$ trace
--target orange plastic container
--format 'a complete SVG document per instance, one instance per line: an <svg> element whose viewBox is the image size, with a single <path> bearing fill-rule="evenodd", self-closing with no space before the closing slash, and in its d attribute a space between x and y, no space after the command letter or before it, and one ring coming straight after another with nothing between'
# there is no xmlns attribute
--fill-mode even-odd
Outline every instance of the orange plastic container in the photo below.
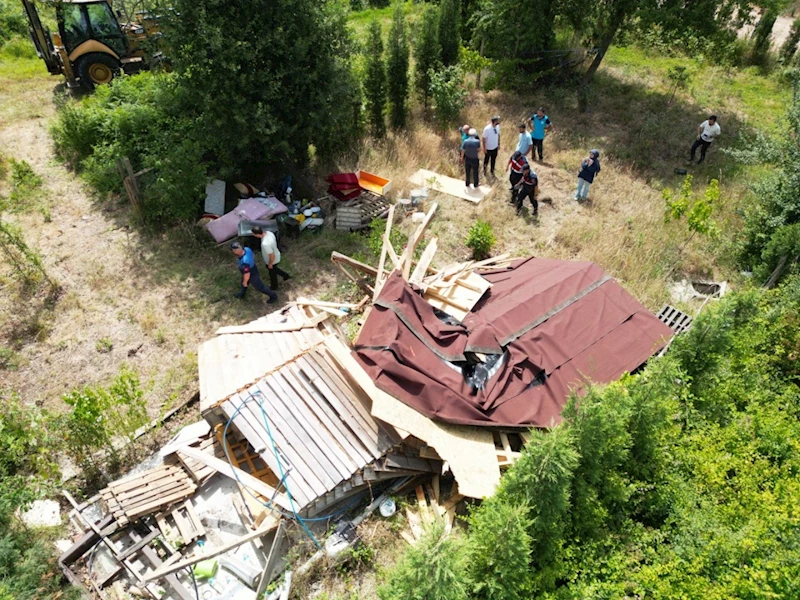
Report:
<svg viewBox="0 0 800 600"><path fill-rule="evenodd" d="M380 195L386 195L391 189L391 182L390 180L362 170L358 172L358 177L359 185L364 189Z"/></svg>

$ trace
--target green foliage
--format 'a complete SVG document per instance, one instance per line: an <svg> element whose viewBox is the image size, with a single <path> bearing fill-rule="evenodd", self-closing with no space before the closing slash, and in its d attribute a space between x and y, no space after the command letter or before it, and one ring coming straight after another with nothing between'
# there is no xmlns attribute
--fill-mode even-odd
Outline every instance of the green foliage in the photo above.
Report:
<svg viewBox="0 0 800 600"><path fill-rule="evenodd" d="M385 110L387 90L387 80L386 67L383 55L384 50L380 23L374 19L370 24L366 49L367 72L364 82L364 91L368 122L369 122L373 133L376 137L382 137L385 133Z"/></svg>
<svg viewBox="0 0 800 600"><path fill-rule="evenodd" d="M10 184L11 192L7 202L0 202L0 210L4 209L13 212L17 212L22 211L29 207L36 202L37 196L41 194L41 188L43 181L41 177L35 173L29 163L24 160L9 159L11 170Z"/></svg>
<svg viewBox="0 0 800 600"><path fill-rule="evenodd" d="M353 126L354 105L362 103L349 64L352 56L352 45L346 21L347 6L343 3L308 0L248 0L234 3L215 0L176 0L163 27L165 39L181 93L178 106L192 118L188 137L195 139L223 174L306 160L312 142L321 157L328 157L358 132Z"/></svg>
<svg viewBox="0 0 800 600"><path fill-rule="evenodd" d="M116 165L117 159L128 156L135 170L150 168L151 172L141 179L144 219L148 224L164 226L178 221L196 219L202 208L202 195L209 167L204 144L196 128L198 122L180 108L181 91L173 74L144 73L135 76L116 79L111 85L98 87L93 94L78 102L64 101L51 131L57 152L81 171L84 177L102 194L123 192L122 183Z"/></svg>
<svg viewBox="0 0 800 600"><path fill-rule="evenodd" d="M462 600L467 597L466 564L465 555L455 538L444 535L444 526L440 520L429 527L416 546L411 547L403 556L393 570L389 573L385 583L378 589L378 597L382 600Z"/></svg>
<svg viewBox="0 0 800 600"><path fill-rule="evenodd" d="M430 94L430 73L438 68L441 58L441 48L438 37L439 33L439 11L436 6L428 5L422 16L422 22L419 37L416 41L414 49L415 64L414 69L414 83L418 93L427 109Z"/></svg>
<svg viewBox="0 0 800 600"><path fill-rule="evenodd" d="M469 517L470 533L467 548L470 580L474 598L489 600L528 600L531 596L531 574L529 569L532 541L529 534L532 524L527 515L527 507L510 505L506 498L489 498Z"/></svg>
<svg viewBox="0 0 800 600"><path fill-rule="evenodd" d="M430 84L430 94L433 100L435 118L441 129L446 129L458 121L460 112L465 106L467 92L463 85L463 74L459 66L449 66L429 74Z"/></svg>
<svg viewBox="0 0 800 600"><path fill-rule="evenodd" d="M438 37L441 50L440 56L442 64L446 67L456 65L459 57L459 49L461 45L460 23L461 17L461 4L460 0L441 0L440 7Z"/></svg>
<svg viewBox="0 0 800 600"><path fill-rule="evenodd" d="M71 409L70 413L63 418L68 453L82 465L88 466L94 463L94 455L99 451L104 451L116 456L112 441L117 435L132 440L136 430L147 423L146 405L137 375L124 367L109 387L89 386L65 394L62 399Z"/></svg>
<svg viewBox="0 0 800 600"><path fill-rule="evenodd" d="M386 221L382 219L375 219L371 222L366 243L367 249L371 255L371 260L378 260L380 256L383 244L383 236L385 232L386 225ZM390 233L390 242L397 255L401 255L408 240L407 235L401 231L399 227L393 227Z"/></svg>
<svg viewBox="0 0 800 600"><path fill-rule="evenodd" d="M674 97L678 90L686 89L690 80L690 74L685 66L677 65L668 69L666 77L672 90L670 98L667 104L670 105Z"/></svg>
<svg viewBox="0 0 800 600"><path fill-rule="evenodd" d="M20 357L17 352L12 349L14 348L0 347L0 370L7 370L12 371L18 369L21 361Z"/></svg>
<svg viewBox="0 0 800 600"><path fill-rule="evenodd" d="M787 244L791 238L789 231L783 228L800 222L800 170L796 169L800 161L800 145L796 142L800 134L800 83L796 83L794 98L787 112L785 129L781 136L769 143L759 140L755 142L756 149L761 152L763 159L774 164L774 168L753 186L754 197L745 211L745 226L738 236L740 245L739 260L741 266L762 274L776 263L761 266L765 257L774 259L774 250ZM790 262L795 257L789 256Z"/></svg>
<svg viewBox="0 0 800 600"><path fill-rule="evenodd" d="M791 64L795 56L798 46L800 43L800 16L793 21L789 34L780 49L779 54L780 62L785 65Z"/></svg>
<svg viewBox="0 0 800 600"><path fill-rule="evenodd" d="M478 75L485 69L489 68L492 64L491 60L481 55L479 52L465 46L461 46L459 50L459 64L465 72Z"/></svg>
<svg viewBox="0 0 800 600"><path fill-rule="evenodd" d="M389 112L390 123L395 128L405 127L407 115L407 104L409 93L409 46L406 31L405 19L401 2L397 2L395 9L389 34L387 64Z"/></svg>
<svg viewBox="0 0 800 600"><path fill-rule="evenodd" d="M20 3L13 0L0 0L0 47L3 47L11 39L16 36L28 36L27 21Z"/></svg>
<svg viewBox="0 0 800 600"><path fill-rule="evenodd" d="M665 221L677 220L686 215L688 228L692 234L699 233L705 235L716 235L717 229L711 218L715 206L719 205L719 183L717 179L712 179L705 191L703 196L693 200L692 184L693 176L687 175L684 179L680 190L677 194L666 187L663 191L663 196L666 204Z"/></svg>
<svg viewBox="0 0 800 600"><path fill-rule="evenodd" d="M750 60L753 65L764 66L767 61L771 47L771 37L773 28L779 13L777 9L770 7L762 13L761 17L755 27L752 36L753 43Z"/></svg>
<svg viewBox="0 0 800 600"><path fill-rule="evenodd" d="M767 281L775 270L781 267L777 274L776 282L797 271L800 260L800 222L789 225L784 225L775 230L762 252L761 261L754 273L757 281Z"/></svg>
<svg viewBox="0 0 800 600"><path fill-rule="evenodd" d="M489 257L496 240L491 225L487 222L479 219L473 223L469 230L465 243L466 246L471 249L474 260L482 260Z"/></svg>
<svg viewBox="0 0 800 600"><path fill-rule="evenodd" d="M14 273L24 285L32 286L44 281L48 283L51 289L56 289L59 285L50 277L45 269L42 259L38 252L28 246L24 238L21 228L13 224L0 219L0 251L7 261L13 268Z"/></svg>

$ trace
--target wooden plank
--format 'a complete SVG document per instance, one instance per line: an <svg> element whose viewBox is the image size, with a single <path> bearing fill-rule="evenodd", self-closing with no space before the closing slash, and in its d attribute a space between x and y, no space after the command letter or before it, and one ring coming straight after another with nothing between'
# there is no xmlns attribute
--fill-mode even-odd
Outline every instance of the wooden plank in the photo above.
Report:
<svg viewBox="0 0 800 600"><path fill-rule="evenodd" d="M416 497L417 499L419 512L423 520L429 523L433 521L433 516L430 511L422 486L420 484L415 490Z"/></svg>
<svg viewBox="0 0 800 600"><path fill-rule="evenodd" d="M203 525L201 520L197 514L194 508L193 504L189 498L184 504L190 521L197 535L197 537L201 537L205 536L206 532Z"/></svg>
<svg viewBox="0 0 800 600"><path fill-rule="evenodd" d="M423 220L409 239L403 254L400 260L402 269L403 278L408 280L416 247L422 237L438 207L438 203L434 202Z"/></svg>
<svg viewBox="0 0 800 600"><path fill-rule="evenodd" d="M444 516L446 512L440 505L437 500L434 491L432 487L429 483L425 483L425 490L427 494L430 508L432 513L435 518L440 518Z"/></svg>
<svg viewBox="0 0 800 600"><path fill-rule="evenodd" d="M180 513L184 506L179 506L173 510L171 514L177 526L178 530L185 545L189 545L195 538L193 534L193 529L188 519Z"/></svg>
<svg viewBox="0 0 800 600"><path fill-rule="evenodd" d="M269 551L267 558L256 592L256 599L261 598L265 591L267 586L271 580L275 567L280 556L280 549L284 534L283 520L279 524Z"/></svg>
<svg viewBox="0 0 800 600"><path fill-rule="evenodd" d="M150 543L162 533L158 530L153 530L140 540L128 548L124 550L116 556L117 560L121 561L137 552L142 548Z"/></svg>
<svg viewBox="0 0 800 600"><path fill-rule="evenodd" d="M491 193L493 188L487 185L481 185L476 189L470 188L469 190L465 189L464 181L450 177L444 176L434 172L423 169L420 169L409 177L409 181L415 185L427 187L435 191L466 200L476 204Z"/></svg>
<svg viewBox="0 0 800 600"><path fill-rule="evenodd" d="M281 468L275 455L274 449L263 424L263 419L255 417L252 412L242 410L235 418L233 422L236 428L244 434L250 445L254 447L259 455L273 472L276 477L280 478ZM303 505L316 495L311 486L302 478L300 473L291 468L286 476L286 484L292 492L293 496ZM223 407L229 417L235 412L232 403L226 402ZM280 442L276 439L276 443L280 449Z"/></svg>
<svg viewBox="0 0 800 600"><path fill-rule="evenodd" d="M231 542L209 549L204 545L205 552L199 554L185 559L171 565L163 566L151 573L144 575L143 580L147 582L153 581L171 573L184 569L204 560L216 557L240 546L243 544L264 536L277 527L278 523L271 520L268 524L254 532L249 533Z"/></svg>
<svg viewBox="0 0 800 600"><path fill-rule="evenodd" d="M152 502L152 503L139 506L133 509L127 510L125 513L130 520L149 514L169 505L169 504L183 500L194 493L194 489L183 489L172 494Z"/></svg>
<svg viewBox="0 0 800 600"><path fill-rule="evenodd" d="M326 447L324 443L318 442L308 429L298 415L298 409L288 405L282 401L273 385L274 376L270 376L258 384L263 393L266 403L272 410L267 411L268 417L277 425L271 429L280 429L291 446L311 469L311 473L324 487L320 494L333 488L339 480L339 475L334 465L326 455ZM304 478L312 483L307 474L303 473Z"/></svg>
<svg viewBox="0 0 800 600"><path fill-rule="evenodd" d="M241 470L236 468L224 461L192 448L185 448L184 452L191 457L207 465L216 471L232 479L238 479L240 483L268 499L274 498L274 502L280 507L291 511L292 507L287 498L283 493L278 492L271 486L253 477Z"/></svg>
<svg viewBox="0 0 800 600"><path fill-rule="evenodd" d="M370 453L370 458L381 455L376 443L377 433L377 424L370 418L365 418L358 410L359 401L353 398L352 392L348 394L337 393L328 386L324 378L320 376L320 371L307 361L302 361L302 364L292 370L297 379L308 393L312 394L317 401L327 403ZM303 367L302 373L300 367Z"/></svg>
<svg viewBox="0 0 800 600"><path fill-rule="evenodd" d="M283 376L289 370L284 370L280 373L276 373L271 379L270 383L276 393L276 398L293 411L295 415L323 453L328 461L335 467L339 480L348 478L362 465L353 461L340 446L333 434L329 431L328 424L319 415L320 411L312 398L304 395L295 395Z"/></svg>
<svg viewBox="0 0 800 600"><path fill-rule="evenodd" d="M390 235L394 216L395 206L394 204L390 206L384 234L382 240L382 247L379 260L374 288L373 299L374 301L379 294L382 287L382 277L386 258L388 250L391 246L390 239Z"/></svg>
<svg viewBox="0 0 800 600"><path fill-rule="evenodd" d="M314 328L328 318L328 313L320 313L304 323L295 324L285 323L254 323L238 326L229 326L219 328L214 335L279 332L288 332L295 331L307 328Z"/></svg>
<svg viewBox="0 0 800 600"><path fill-rule="evenodd" d="M419 261L416 265L410 277L409 281L410 283L421 284L422 279L427 273L428 268L432 261L437 250L438 237L433 237L426 247Z"/></svg>
<svg viewBox="0 0 800 600"><path fill-rule="evenodd" d="M357 443L351 432L341 420L338 414L325 402L315 402L308 404L315 412L320 421L324 423L330 432L336 439L339 445L347 455L352 465L359 467L371 460L369 453ZM284 391L292 397L300 401L300 397L284 377L282 373L278 381L285 382L286 387ZM288 372L288 376L293 377L293 373ZM296 382L297 386L301 386L300 382Z"/></svg>
<svg viewBox="0 0 800 600"><path fill-rule="evenodd" d="M431 487L433 494L433 496L438 503L440 500L440 474L434 474L431 481Z"/></svg>
<svg viewBox="0 0 800 600"><path fill-rule="evenodd" d="M195 600L195 596L189 593L174 574L167 574L164 578L165 582L177 595L182 600ZM163 563L154 550L148 546L142 547L142 553L158 572L159 567L164 568ZM175 565L170 565L165 568L170 568ZM147 579L145 575L145 581L152 581Z"/></svg>

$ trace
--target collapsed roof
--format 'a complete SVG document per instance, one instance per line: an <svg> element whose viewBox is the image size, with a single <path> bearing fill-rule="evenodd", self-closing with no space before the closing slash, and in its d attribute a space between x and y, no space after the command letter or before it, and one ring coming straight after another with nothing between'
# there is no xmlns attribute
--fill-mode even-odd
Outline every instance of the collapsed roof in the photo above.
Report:
<svg viewBox="0 0 800 600"><path fill-rule="evenodd" d="M611 382L624 373L633 371L666 344L673 332L594 263L530 258L513 262L508 266L479 273L492 285L461 321L436 309L396 270L386 279L355 344L355 357L379 388L432 419L460 425L519 427L548 427L560 422L560 413L571 391L583 387L588 380L599 383Z"/></svg>

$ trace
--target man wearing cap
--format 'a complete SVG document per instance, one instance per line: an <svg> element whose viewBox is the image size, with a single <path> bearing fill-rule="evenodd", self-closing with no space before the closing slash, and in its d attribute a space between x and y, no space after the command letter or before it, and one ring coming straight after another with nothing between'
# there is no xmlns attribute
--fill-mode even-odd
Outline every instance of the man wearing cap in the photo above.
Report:
<svg viewBox="0 0 800 600"><path fill-rule="evenodd" d="M533 210L533 216L538 216L538 197L539 193L538 184L538 177L535 172L531 169L530 165L526 163L523 168L522 176L518 184L520 191L516 200L516 215L520 214L526 197L530 199Z"/></svg>
<svg viewBox="0 0 800 600"><path fill-rule="evenodd" d="M495 167L499 147L500 133L500 117L496 115L492 117L491 121L484 129L482 134L483 152L484 150L483 173L485 177L487 174L487 166L490 162L492 176L495 177Z"/></svg>
<svg viewBox="0 0 800 600"><path fill-rule="evenodd" d="M481 143L477 138L477 131L473 128L468 131L469 137L462 143L461 152L461 160L465 166L465 184L468 192L471 178L475 188L479 188L479 152L481 147Z"/></svg>
<svg viewBox="0 0 800 600"><path fill-rule="evenodd" d="M593 183L594 178L601 170L599 159L599 149L591 149L587 157L582 161L580 170L578 176L577 188L574 199L580 201L588 199L590 185Z"/></svg>
<svg viewBox="0 0 800 600"><path fill-rule="evenodd" d="M529 120L532 127L531 135L533 148L531 156L535 161L538 149L539 161L543 161L543 142L547 132L553 130L554 127L549 118L545 113L544 107L539 107L536 112Z"/></svg>
<svg viewBox="0 0 800 600"><path fill-rule="evenodd" d="M276 237L274 233L270 231L265 231L258 225L252 227L252 235L256 238L260 239L260 248L263 259L268 269L270 278L270 286L272 290L278 290L278 277L279 275L286 281L292 276L277 266L282 258L278 246Z"/></svg>
<svg viewBox="0 0 800 600"><path fill-rule="evenodd" d="M527 130L526 124L522 122L519 126L519 135L518 144L516 150L521 153L525 156L531 151L532 143L532 139L530 134Z"/></svg>
<svg viewBox="0 0 800 600"><path fill-rule="evenodd" d="M271 290L264 285L260 278L256 264L253 251L249 248L243 248L239 242L232 242L230 248L237 257L239 270L242 275L241 290L233 296L243 299L250 285L269 297L268 304L277 301L277 295Z"/></svg>
<svg viewBox="0 0 800 600"><path fill-rule="evenodd" d="M527 160L524 154L517 150L510 157L506 167L506 172L511 171L509 179L512 196L511 203L516 205L517 195L519 191L518 183L522 179L524 166L528 164Z"/></svg>

